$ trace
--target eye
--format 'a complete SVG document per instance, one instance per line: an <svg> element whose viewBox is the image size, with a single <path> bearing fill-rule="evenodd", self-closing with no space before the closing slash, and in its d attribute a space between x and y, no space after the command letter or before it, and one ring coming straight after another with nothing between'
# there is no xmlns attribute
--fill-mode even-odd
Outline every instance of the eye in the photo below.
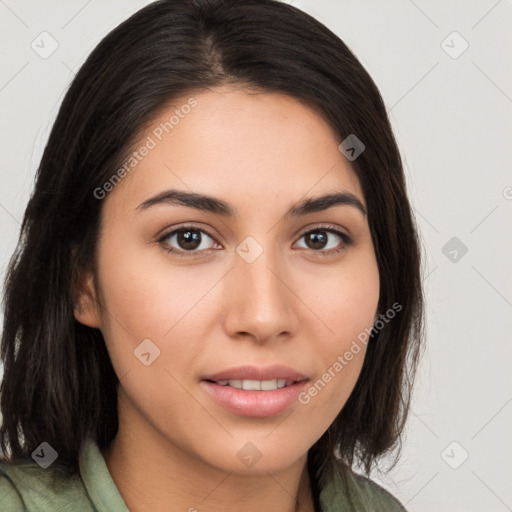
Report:
<svg viewBox="0 0 512 512"><path fill-rule="evenodd" d="M198 256L203 252L207 253L212 249L217 249L221 247L216 241L214 237L205 230L194 226L183 226L164 234L156 240L166 251L180 257L185 256ZM301 248L311 250L317 254L326 256L341 252L349 246L354 244L352 238L331 226L320 226L303 234L299 240L304 239L304 246L297 242L297 245Z"/></svg>
<svg viewBox="0 0 512 512"><path fill-rule="evenodd" d="M204 230L196 227L189 226L185 226L174 230L165 234L157 240L168 252L176 254L180 256L186 256L188 252L192 255L200 251L212 249L216 242L213 237Z"/></svg>
<svg viewBox="0 0 512 512"><path fill-rule="evenodd" d="M329 226L320 226L303 234L299 240L304 239L304 245L299 245L299 247L312 250L321 253L339 253L347 247L353 244L352 238L336 229Z"/></svg>

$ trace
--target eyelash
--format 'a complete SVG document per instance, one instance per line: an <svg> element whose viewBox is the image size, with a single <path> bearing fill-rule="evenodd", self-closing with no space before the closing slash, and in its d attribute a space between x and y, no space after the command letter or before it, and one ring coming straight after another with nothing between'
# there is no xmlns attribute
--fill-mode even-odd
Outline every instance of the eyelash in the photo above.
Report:
<svg viewBox="0 0 512 512"><path fill-rule="evenodd" d="M165 241L175 234L184 231L198 231L206 234L216 243L218 243L214 235L210 233L207 229L201 228L191 225L185 225L167 232L157 239L156 242L160 244L165 251L179 257L197 257L202 252L208 252L215 249L206 249L199 251L186 251L173 248L168 245L165 245ZM340 237L342 241L341 246L333 249L325 250L321 249L317 250L311 249L309 250L323 257L333 256L342 252L354 244L353 239L345 233L341 232L331 225L320 225L301 234L298 240L309 234L319 232L326 232L334 234Z"/></svg>

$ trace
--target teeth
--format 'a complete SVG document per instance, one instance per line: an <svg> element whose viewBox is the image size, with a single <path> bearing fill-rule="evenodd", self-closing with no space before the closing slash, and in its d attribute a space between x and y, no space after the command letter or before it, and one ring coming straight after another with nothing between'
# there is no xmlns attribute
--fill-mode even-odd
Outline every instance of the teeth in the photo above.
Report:
<svg viewBox="0 0 512 512"><path fill-rule="evenodd" d="M259 382L260 386L259 389L264 390L273 390L278 388L278 382L275 378L274 380L268 380ZM257 382L259 381L255 381L253 382Z"/></svg>
<svg viewBox="0 0 512 512"><path fill-rule="evenodd" d="M242 383L242 388L245 390L261 390L261 387L262 381L252 380L243 380Z"/></svg>
<svg viewBox="0 0 512 512"><path fill-rule="evenodd" d="M265 380L263 381L245 379L247 380L221 380L216 382L216 384L224 386L228 385L234 388L248 390L273 390L283 388L283 387L292 385L294 381L282 379Z"/></svg>

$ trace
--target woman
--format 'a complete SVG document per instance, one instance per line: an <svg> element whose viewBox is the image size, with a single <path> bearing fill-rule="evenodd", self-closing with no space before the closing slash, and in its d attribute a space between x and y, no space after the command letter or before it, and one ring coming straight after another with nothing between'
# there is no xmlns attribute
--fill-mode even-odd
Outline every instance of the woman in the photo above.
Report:
<svg viewBox="0 0 512 512"><path fill-rule="evenodd" d="M401 160L381 97L371 78L343 42L322 24L292 6L272 0L162 0L145 7L106 36L83 65L65 97L40 164L35 189L26 211L19 245L6 279L0 442L5 455L0 467L0 494L5 510L209 510L280 511L405 510L398 500L367 477L354 473L353 464L360 463L368 475L381 456L397 449L407 415L409 398L422 340L422 300L419 243L407 196Z"/></svg>

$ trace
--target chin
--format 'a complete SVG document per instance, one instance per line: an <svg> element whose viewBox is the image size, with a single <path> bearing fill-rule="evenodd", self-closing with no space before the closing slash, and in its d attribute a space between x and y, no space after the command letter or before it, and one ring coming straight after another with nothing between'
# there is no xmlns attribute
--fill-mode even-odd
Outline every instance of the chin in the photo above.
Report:
<svg viewBox="0 0 512 512"><path fill-rule="evenodd" d="M267 439L263 438L259 441L239 441L235 440L229 447L227 446L217 453L213 453L208 459L208 463L224 471L248 476L267 475L270 473L278 473L285 470L297 462L303 457L307 455L308 448L306 445L301 451L300 447L301 443L288 436L289 443L284 443L276 437L274 442L271 440L272 434Z"/></svg>

